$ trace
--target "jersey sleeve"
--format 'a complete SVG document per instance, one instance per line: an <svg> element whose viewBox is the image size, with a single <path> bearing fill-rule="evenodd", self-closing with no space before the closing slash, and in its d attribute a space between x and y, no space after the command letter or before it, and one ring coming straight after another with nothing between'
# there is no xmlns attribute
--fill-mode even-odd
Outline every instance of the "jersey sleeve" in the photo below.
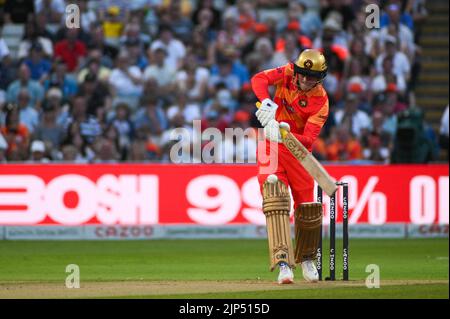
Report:
<svg viewBox="0 0 450 319"><path fill-rule="evenodd" d="M273 69L269 69L258 73L253 76L251 80L252 89L255 94L260 101L270 97L268 89L270 85L277 85L283 82L284 77L286 69L288 65L284 65Z"/></svg>
<svg viewBox="0 0 450 319"><path fill-rule="evenodd" d="M320 132L328 117L329 111L328 99L325 95L324 97L312 97L312 103L320 103L322 106L317 112L311 115L308 119L304 128L303 134L293 133L296 138L309 150L311 150L313 144L319 136Z"/></svg>

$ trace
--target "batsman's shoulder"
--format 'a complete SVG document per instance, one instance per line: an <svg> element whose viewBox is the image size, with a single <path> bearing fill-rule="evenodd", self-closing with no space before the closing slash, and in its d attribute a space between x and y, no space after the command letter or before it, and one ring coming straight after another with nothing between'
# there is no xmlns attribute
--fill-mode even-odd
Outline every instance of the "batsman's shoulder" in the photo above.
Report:
<svg viewBox="0 0 450 319"><path fill-rule="evenodd" d="M286 75L289 71L289 65L291 64L286 64L270 69L268 69L262 72L265 72L263 73L275 75L282 76Z"/></svg>
<svg viewBox="0 0 450 319"><path fill-rule="evenodd" d="M312 122L317 122L317 124L321 123L327 120L329 113L329 103L327 95L323 96L315 96L310 98L312 109L313 109L311 115L310 119L307 121Z"/></svg>
<svg viewBox="0 0 450 319"><path fill-rule="evenodd" d="M328 96L324 90L323 91L324 94L321 94L323 92L318 92L319 94L315 94L309 97L309 101L311 105L313 105L315 109L319 110L326 109L328 112L329 105L329 101Z"/></svg>

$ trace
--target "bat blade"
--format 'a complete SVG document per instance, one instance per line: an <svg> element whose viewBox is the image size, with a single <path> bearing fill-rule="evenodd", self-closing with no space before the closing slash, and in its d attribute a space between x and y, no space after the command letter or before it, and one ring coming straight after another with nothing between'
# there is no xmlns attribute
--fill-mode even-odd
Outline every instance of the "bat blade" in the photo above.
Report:
<svg viewBox="0 0 450 319"><path fill-rule="evenodd" d="M280 129L283 143L286 147L325 192L328 196L332 196L336 192L337 188L336 182L328 173L325 169L320 163L306 148L295 136L286 129ZM259 109L261 103L257 101L256 105Z"/></svg>

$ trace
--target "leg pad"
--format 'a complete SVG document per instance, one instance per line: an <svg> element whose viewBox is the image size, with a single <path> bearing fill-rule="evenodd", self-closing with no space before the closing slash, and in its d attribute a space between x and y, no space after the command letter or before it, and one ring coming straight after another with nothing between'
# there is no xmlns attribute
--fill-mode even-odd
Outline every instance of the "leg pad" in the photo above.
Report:
<svg viewBox="0 0 450 319"><path fill-rule="evenodd" d="M304 203L297 207L295 214L295 262L300 263L306 260L315 260L322 229L322 213L323 211L321 203Z"/></svg>

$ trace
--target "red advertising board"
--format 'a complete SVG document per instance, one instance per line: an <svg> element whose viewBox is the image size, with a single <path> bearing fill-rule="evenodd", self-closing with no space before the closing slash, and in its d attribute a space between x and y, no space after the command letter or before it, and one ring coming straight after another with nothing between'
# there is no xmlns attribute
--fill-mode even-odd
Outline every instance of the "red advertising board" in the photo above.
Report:
<svg viewBox="0 0 450 319"><path fill-rule="evenodd" d="M218 225L243 223L264 224L264 216L261 211L261 197L256 176L257 171L255 165L185 165L161 164L85 165L11 165L0 165L0 225L83 225L94 224L117 225L180 224ZM385 223L448 224L449 216L449 177L447 165L395 165L373 166L330 165L325 167L336 180L348 182L350 223L367 223L376 225ZM341 220L342 199L339 191L337 221ZM325 198L325 224L328 220L327 198Z"/></svg>

